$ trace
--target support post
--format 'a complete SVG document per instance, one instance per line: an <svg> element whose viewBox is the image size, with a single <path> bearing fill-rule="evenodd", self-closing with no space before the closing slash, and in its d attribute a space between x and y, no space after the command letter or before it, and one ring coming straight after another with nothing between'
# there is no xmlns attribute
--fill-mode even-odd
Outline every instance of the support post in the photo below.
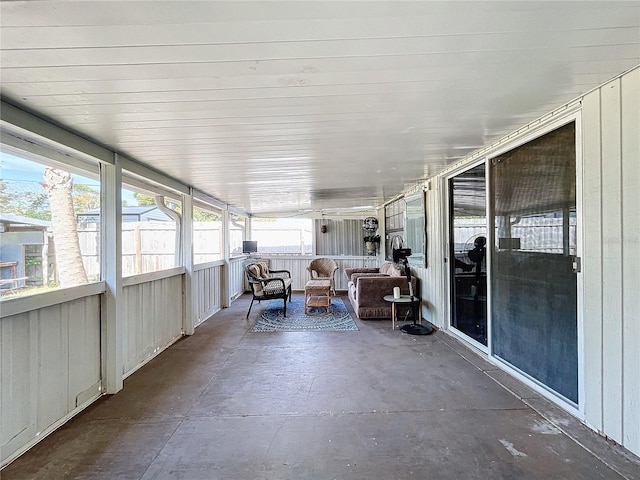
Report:
<svg viewBox="0 0 640 480"><path fill-rule="evenodd" d="M124 372L123 339L124 334L122 308L123 289L122 284L122 204L121 200L122 180L122 171L116 153L113 165L105 163L101 164L101 250L102 276L106 286L106 290L102 298L101 333L101 349L102 379L103 393L114 394L122 389Z"/></svg>
<svg viewBox="0 0 640 480"><path fill-rule="evenodd" d="M195 330L195 319L193 315L193 305L196 300L196 296L192 286L193 272L193 190L190 188L190 194L183 195L182 226L182 249L183 257L182 261L185 268L185 273L183 279L183 323L182 327L184 335L192 335Z"/></svg>

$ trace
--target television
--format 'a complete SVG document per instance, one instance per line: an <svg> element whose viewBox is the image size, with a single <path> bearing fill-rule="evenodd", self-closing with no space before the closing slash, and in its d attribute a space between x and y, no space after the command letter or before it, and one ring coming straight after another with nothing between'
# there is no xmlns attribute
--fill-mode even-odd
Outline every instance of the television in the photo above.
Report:
<svg viewBox="0 0 640 480"><path fill-rule="evenodd" d="M258 250L257 241L243 241L243 246L242 244L243 252L243 253L247 254L256 253Z"/></svg>

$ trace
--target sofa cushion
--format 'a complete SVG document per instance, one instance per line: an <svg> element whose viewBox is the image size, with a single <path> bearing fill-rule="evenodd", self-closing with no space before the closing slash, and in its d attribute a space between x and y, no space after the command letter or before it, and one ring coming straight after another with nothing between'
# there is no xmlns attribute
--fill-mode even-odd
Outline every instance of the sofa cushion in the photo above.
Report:
<svg viewBox="0 0 640 480"><path fill-rule="evenodd" d="M264 293L268 295L271 294L276 294L281 291L282 287L282 283L278 281L267 282L264 286ZM288 278L284 279L283 278L285 291L287 290L291 284L291 279Z"/></svg>
<svg viewBox="0 0 640 480"><path fill-rule="evenodd" d="M375 267L362 267L358 268L348 267L344 269L348 282L352 280L351 276L355 273L379 273L379 268Z"/></svg>
<svg viewBox="0 0 640 480"><path fill-rule="evenodd" d="M383 273L388 275L389 276L402 276L402 270L399 268L393 263L389 262L385 262L380 268L380 273Z"/></svg>

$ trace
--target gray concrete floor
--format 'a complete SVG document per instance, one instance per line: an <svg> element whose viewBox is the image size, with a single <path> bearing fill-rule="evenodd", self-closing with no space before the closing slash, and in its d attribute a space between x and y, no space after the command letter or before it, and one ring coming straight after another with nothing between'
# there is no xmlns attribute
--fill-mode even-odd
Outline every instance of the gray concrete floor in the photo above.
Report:
<svg viewBox="0 0 640 480"><path fill-rule="evenodd" d="M640 464L638 458L587 429L584 425L488 362L454 338L440 331L430 336L413 336L390 330L390 320L357 321L359 332L253 333L249 331L264 306L254 305L250 320L244 320L249 298L244 296L200 326L193 336L183 339L126 380L122 392L101 399L0 472L1 480L24 479L405 479L640 479ZM341 297L350 310L348 299Z"/></svg>

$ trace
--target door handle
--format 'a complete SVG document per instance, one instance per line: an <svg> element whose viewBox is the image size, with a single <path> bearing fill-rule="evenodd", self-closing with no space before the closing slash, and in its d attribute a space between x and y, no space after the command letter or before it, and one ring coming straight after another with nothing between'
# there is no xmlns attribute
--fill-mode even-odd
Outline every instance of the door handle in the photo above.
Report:
<svg viewBox="0 0 640 480"><path fill-rule="evenodd" d="M581 272L581 258L577 256L573 256L572 259L572 271L573 273L577 273Z"/></svg>

